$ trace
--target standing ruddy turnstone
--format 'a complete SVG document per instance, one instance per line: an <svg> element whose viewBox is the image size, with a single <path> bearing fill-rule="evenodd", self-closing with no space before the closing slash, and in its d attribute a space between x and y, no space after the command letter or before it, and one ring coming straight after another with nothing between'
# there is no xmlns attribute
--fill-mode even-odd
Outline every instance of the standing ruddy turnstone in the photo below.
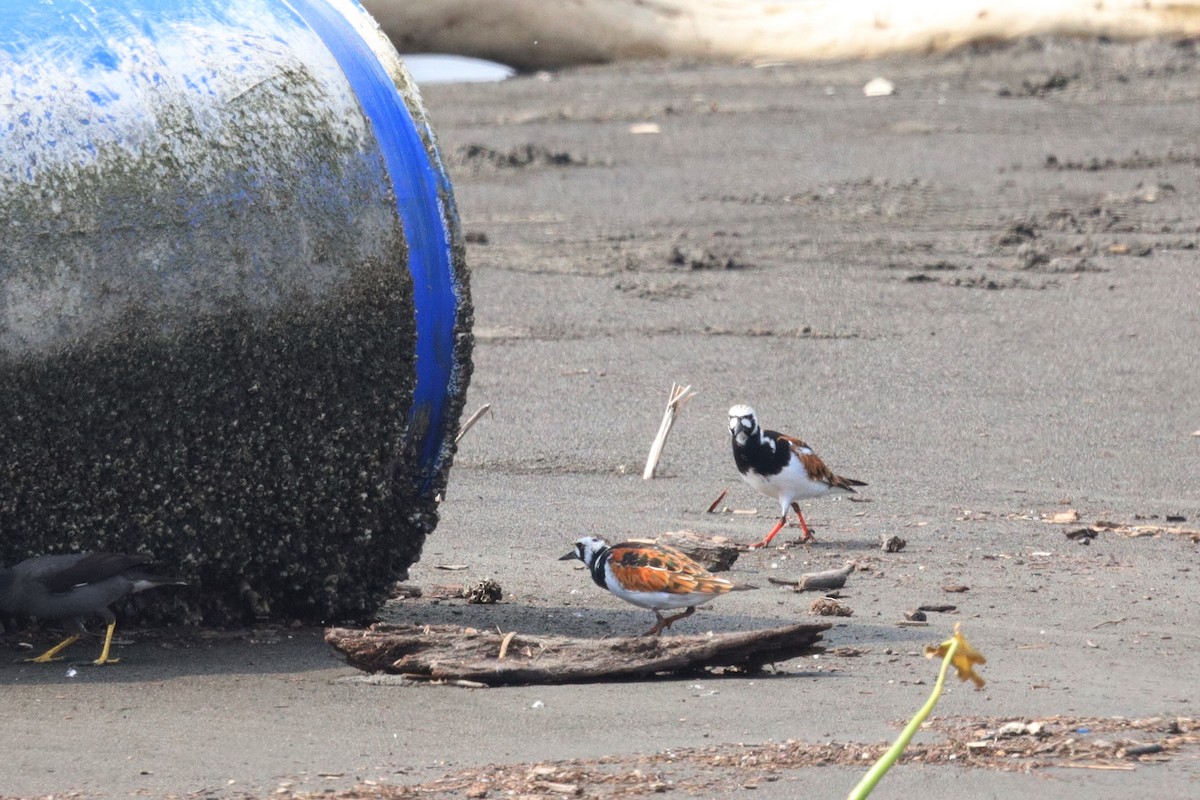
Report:
<svg viewBox="0 0 1200 800"><path fill-rule="evenodd" d="M631 604L652 610L658 621L644 636L657 635L676 621L694 614L696 606L710 602L724 593L758 588L750 585L737 584L713 575L686 555L672 548L654 543L628 542L611 545L601 537L585 536L577 541L573 550L562 556L559 560L579 559L587 566L595 583ZM660 610L686 608L684 612L665 618Z"/></svg>
<svg viewBox="0 0 1200 800"><path fill-rule="evenodd" d="M780 502L781 516L779 521L766 537L750 548L766 547L785 524L789 507L796 511L803 534L801 542L813 541L814 537L809 530L797 500L822 496L832 491L855 493L854 487L868 485L861 481L835 475L804 441L769 430L763 430L760 426L754 409L747 405L738 404L729 409L729 425L735 462L744 480L759 492Z"/></svg>

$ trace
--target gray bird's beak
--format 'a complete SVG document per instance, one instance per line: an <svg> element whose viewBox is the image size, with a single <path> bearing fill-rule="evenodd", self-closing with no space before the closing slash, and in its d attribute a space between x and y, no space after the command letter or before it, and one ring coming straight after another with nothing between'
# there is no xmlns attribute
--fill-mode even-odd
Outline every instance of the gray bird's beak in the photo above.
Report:
<svg viewBox="0 0 1200 800"><path fill-rule="evenodd" d="M563 561L577 559L578 555L577 551L573 550L569 552L558 558L558 560Z"/></svg>

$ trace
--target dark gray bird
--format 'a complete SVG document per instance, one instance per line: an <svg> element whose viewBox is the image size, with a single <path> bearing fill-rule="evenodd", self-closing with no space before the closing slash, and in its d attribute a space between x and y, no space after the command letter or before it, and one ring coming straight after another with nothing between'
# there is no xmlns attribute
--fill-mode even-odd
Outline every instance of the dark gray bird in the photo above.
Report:
<svg viewBox="0 0 1200 800"><path fill-rule="evenodd" d="M82 619L99 615L106 621L107 630L101 655L93 663L97 665L116 663L119 659L109 657L116 619L108 606L127 595L164 585L184 585L181 581L148 573L141 568L150 560L146 556L115 553L96 552L79 554L37 556L21 562L10 568L0 568L0 609L10 614L65 621L71 635L54 647L30 661L41 663L58 660L58 654L86 633Z"/></svg>

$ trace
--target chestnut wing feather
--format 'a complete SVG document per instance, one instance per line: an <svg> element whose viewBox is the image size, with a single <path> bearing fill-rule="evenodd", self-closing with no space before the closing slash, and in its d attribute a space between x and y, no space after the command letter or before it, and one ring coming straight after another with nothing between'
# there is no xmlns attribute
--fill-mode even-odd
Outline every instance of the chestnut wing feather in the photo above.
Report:
<svg viewBox="0 0 1200 800"><path fill-rule="evenodd" d="M778 439L787 443L793 452L800 456L814 453L813 449L805 442L798 438L785 435L779 433Z"/></svg>
<svg viewBox="0 0 1200 800"><path fill-rule="evenodd" d="M672 548L660 545L633 543L625 543L613 546L608 564L616 578L628 589L636 591L684 594L695 592L721 594L733 588L732 584L724 579L714 576L686 555Z"/></svg>
<svg viewBox="0 0 1200 800"><path fill-rule="evenodd" d="M855 492L854 486L867 486L865 482L837 475L812 450L806 443L793 437L781 436L782 440L787 441L792 450L804 466L810 476L814 479L825 483L832 487L838 488L850 492Z"/></svg>

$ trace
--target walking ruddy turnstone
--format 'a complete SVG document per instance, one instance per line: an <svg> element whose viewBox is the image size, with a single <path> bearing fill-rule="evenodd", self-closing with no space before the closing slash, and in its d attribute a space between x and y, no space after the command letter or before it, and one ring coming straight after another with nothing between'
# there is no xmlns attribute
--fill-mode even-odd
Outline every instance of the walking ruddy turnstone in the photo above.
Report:
<svg viewBox="0 0 1200 800"><path fill-rule="evenodd" d="M713 575L686 555L668 546L645 542L627 542L611 545L601 537L585 536L577 541L573 550L562 556L559 560L579 559L587 566L595 583L631 604L652 610L657 618L656 624L643 635L650 636L659 634L673 623L694 613L696 606L707 603L728 592L758 588L733 582ZM674 616L664 617L661 610L686 608Z"/></svg>
<svg viewBox="0 0 1200 800"><path fill-rule="evenodd" d="M795 510L803 532L802 543L814 540L800 509L797 500L819 497L834 491L854 493L856 486L867 486L864 482L836 475L807 444L799 439L761 428L754 409L747 405L739 404L729 409L729 426L735 463L744 480L759 492L779 501L781 512L780 520L765 538L750 548L766 547L786 523L789 507Z"/></svg>

